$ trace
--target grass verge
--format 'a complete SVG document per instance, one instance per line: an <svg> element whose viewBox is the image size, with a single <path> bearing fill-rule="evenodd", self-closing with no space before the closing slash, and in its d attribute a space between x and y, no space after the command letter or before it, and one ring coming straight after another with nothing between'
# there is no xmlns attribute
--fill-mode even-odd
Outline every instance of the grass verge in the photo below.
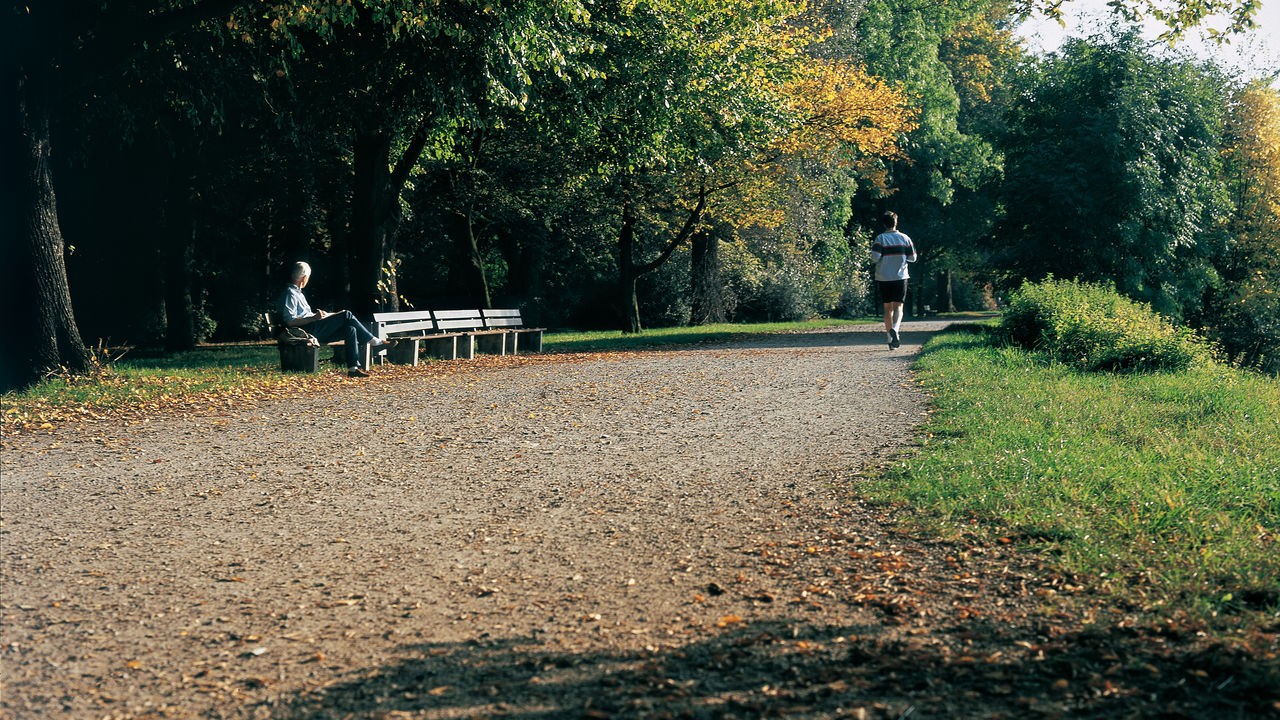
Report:
<svg viewBox="0 0 1280 720"><path fill-rule="evenodd" d="M639 334L625 334L618 331L570 332L548 333L544 339L544 352L592 352L636 349L726 341L753 335L807 330L876 322L872 320L853 321L834 319L823 319L799 322L745 324L718 324L694 327L676 327L647 330Z"/></svg>
<svg viewBox="0 0 1280 720"><path fill-rule="evenodd" d="M917 365L918 378L934 396L936 411L921 432L920 450L871 483L871 494L928 510L926 521L942 531L1040 541L1067 571L1098 579L1095 585L1155 615L1181 610L1208 617L1280 611L1280 381L1219 365L1176 372L1131 374L1087 373L997 341L993 332L942 333L927 344Z"/></svg>

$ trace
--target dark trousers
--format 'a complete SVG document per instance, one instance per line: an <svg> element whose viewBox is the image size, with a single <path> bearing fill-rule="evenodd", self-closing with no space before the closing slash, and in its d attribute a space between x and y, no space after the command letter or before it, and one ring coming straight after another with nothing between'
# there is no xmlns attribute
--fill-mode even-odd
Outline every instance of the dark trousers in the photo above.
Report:
<svg viewBox="0 0 1280 720"><path fill-rule="evenodd" d="M344 311L313 323L305 328L321 342L326 343L342 339L346 349L348 367L359 367L361 358L360 345L369 343L374 337L370 331L366 329L350 311Z"/></svg>

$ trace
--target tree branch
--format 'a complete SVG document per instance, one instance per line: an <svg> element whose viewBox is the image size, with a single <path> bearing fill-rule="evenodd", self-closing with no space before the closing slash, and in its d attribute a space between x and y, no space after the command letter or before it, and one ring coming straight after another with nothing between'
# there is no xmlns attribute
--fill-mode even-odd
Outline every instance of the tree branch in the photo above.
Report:
<svg viewBox="0 0 1280 720"><path fill-rule="evenodd" d="M636 275L642 275L657 269L689 238L701 217L706 205L708 191L704 184L699 190L698 203L690 212L681 230L654 260L648 263L636 267Z"/></svg>
<svg viewBox="0 0 1280 720"><path fill-rule="evenodd" d="M389 193L398 198L413 168L417 163L425 147L427 136L427 121L423 120L416 129L407 148L398 161L389 179Z"/></svg>

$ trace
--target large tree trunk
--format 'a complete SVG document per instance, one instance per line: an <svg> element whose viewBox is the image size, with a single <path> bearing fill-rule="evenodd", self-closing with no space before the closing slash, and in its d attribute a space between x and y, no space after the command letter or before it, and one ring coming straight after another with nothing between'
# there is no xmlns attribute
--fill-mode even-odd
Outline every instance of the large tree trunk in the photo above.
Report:
<svg viewBox="0 0 1280 720"><path fill-rule="evenodd" d="M425 147L426 135L425 126L420 126L412 136L406 149L393 170L388 170L392 140L391 134L385 131L357 131L353 147L354 186L350 232L348 236L351 311L364 318L378 310L398 310L398 296L394 274L395 245L399 215L399 198L411 171Z"/></svg>
<svg viewBox="0 0 1280 720"><path fill-rule="evenodd" d="M952 279L952 271L948 270L943 270L938 273L937 280L937 311L950 313L955 311L953 298Z"/></svg>
<svg viewBox="0 0 1280 720"><path fill-rule="evenodd" d="M713 230L702 230L691 235L690 325L702 325L726 322L726 309L724 299L724 290L721 275L720 242L719 233Z"/></svg>
<svg viewBox="0 0 1280 720"><path fill-rule="evenodd" d="M390 220L386 195L388 191L388 166L391 140L389 134L380 131L371 133L357 132L354 144L354 192L352 202L352 219L348 245L350 280L350 310L359 316L367 317L378 310L397 310L394 296L388 299L379 287L385 265L391 259L388 245Z"/></svg>
<svg viewBox="0 0 1280 720"><path fill-rule="evenodd" d="M22 387L49 373L64 368L73 372L85 372L93 366L92 356L82 341L74 317L66 271L64 243L57 218L56 198L50 165L49 77L44 69L23 68L16 79L16 102L9 107L20 131L14 161L21 174L13 195L18 224L13 253L14 262L5 269L12 303L7 306L2 384L5 389Z"/></svg>
<svg viewBox="0 0 1280 720"><path fill-rule="evenodd" d="M635 260L635 240L634 233L635 219L628 204L624 208L621 228L619 234L619 258L620 288L623 314L621 330L625 333L640 333L641 329L636 286L639 275Z"/></svg>
<svg viewBox="0 0 1280 720"><path fill-rule="evenodd" d="M53 109L54 72L63 72L62 81L72 77L82 90L98 72L119 71L121 63L143 45L200 22L223 17L244 0L207 0L170 11L147 14L129 6L98 20L96 29L73 23L90 15L79 15L61 4L33 3L7 10L0 41L6 73L3 82L5 153L1 167L12 168L18 184L5 197L13 202L10 227L3 227L6 261L0 271L8 302L0 356L0 389L22 387L47 373L62 369L84 373L93 367L93 357L83 343L73 314L65 262L64 242L57 217L56 197L50 167L50 119ZM65 93L66 82L55 85Z"/></svg>

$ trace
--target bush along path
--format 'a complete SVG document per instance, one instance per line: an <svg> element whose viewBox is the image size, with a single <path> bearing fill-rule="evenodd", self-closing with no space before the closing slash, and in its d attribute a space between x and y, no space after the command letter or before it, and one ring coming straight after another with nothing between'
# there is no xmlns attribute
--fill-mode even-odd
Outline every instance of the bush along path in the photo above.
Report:
<svg viewBox="0 0 1280 720"><path fill-rule="evenodd" d="M859 501L857 476L892 462L930 409L909 371L914 353L938 324L906 324L901 351L888 352L875 326L772 336L699 349L482 361L340 384L312 396L158 417L123 427L87 424L9 438L3 451L1 717L423 718L1086 717L1270 717L1280 712L1272 635L1212 640L1188 625L1147 627L1092 599L1090 586L1042 567L1034 553L1014 543L948 542L908 533L900 521L908 509Z"/></svg>

